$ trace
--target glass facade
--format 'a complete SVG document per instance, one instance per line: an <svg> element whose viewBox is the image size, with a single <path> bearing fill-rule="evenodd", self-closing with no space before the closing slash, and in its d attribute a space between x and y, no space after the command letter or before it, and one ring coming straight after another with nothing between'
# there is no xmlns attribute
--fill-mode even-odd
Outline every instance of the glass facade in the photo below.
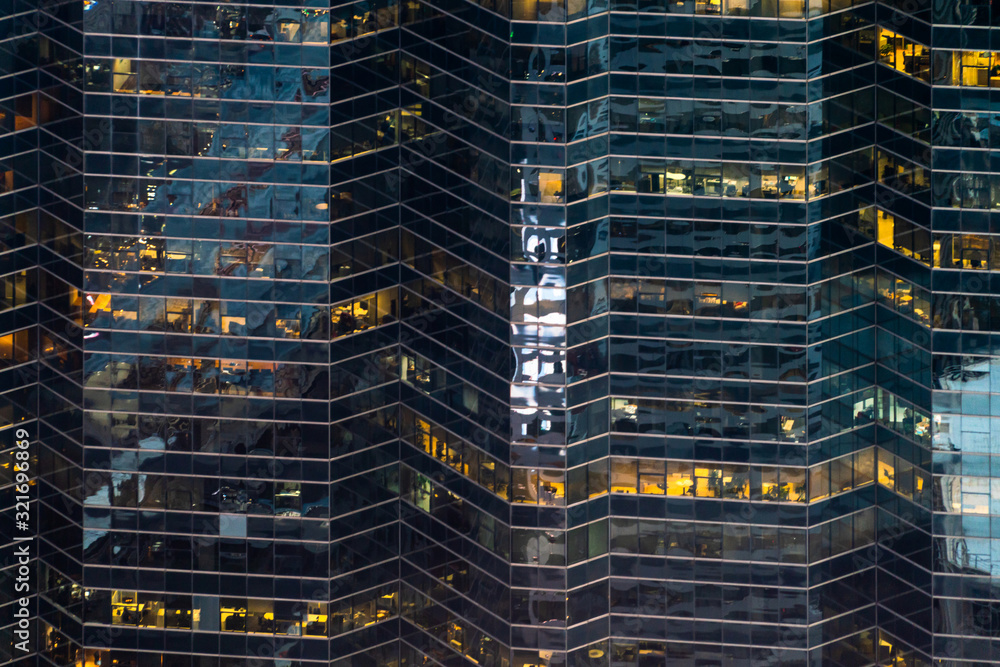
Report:
<svg viewBox="0 0 1000 667"><path fill-rule="evenodd" d="M496 667L640 667L670 665L969 667L1000 661L992 522L1000 507L1000 467L993 468L1000 323L1000 244L992 220L1000 206L1000 125L990 89L1000 86L1000 17L988 3L829 0L433 0L224 4L149 0L0 0L0 433L0 486L10 487L14 428L32 432L37 594L32 596L37 652L25 658L0 645L0 660L59 666L255 667L473 665Z"/></svg>
<svg viewBox="0 0 1000 667"><path fill-rule="evenodd" d="M39 332L38 312L39 248L40 218L38 212L39 127L50 111L40 94L36 59L37 41L34 19L36 8L28 2L0 2L0 434L0 492L2 512L0 531L4 538L0 547L0 577L4 582L4 593L0 598L0 664L25 655L16 655L14 630L20 630L15 610L21 611L15 586L22 558L36 558L39 550L30 548L27 557L23 556L26 542L17 543L6 538L15 534L15 517L19 520L25 517L14 513L29 508L15 503L38 495L16 478L12 463L29 464L16 446L15 429L23 426L29 434L36 429ZM34 616L36 612L33 598L25 611Z"/></svg>

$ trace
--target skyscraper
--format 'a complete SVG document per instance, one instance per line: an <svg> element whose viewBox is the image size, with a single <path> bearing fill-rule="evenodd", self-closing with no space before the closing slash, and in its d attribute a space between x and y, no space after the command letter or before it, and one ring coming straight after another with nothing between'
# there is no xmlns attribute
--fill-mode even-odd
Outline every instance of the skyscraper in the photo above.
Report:
<svg viewBox="0 0 1000 667"><path fill-rule="evenodd" d="M277 5L116 0L3 1L0 19L0 277L0 426L9 488L15 426L32 434L34 652L0 646L0 663L197 667L488 665L494 667L646 667L650 665L982 665L1000 661L992 529L996 486L992 331L1000 330L994 213L1000 206L996 104L1000 67L991 5L835 0L421 0ZM8 545L0 565L9 584L17 563Z"/></svg>

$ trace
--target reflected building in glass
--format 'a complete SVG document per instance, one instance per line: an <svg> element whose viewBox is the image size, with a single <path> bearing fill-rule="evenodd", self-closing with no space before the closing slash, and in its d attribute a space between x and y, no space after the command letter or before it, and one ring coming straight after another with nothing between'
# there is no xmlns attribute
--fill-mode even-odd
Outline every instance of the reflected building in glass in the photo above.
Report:
<svg viewBox="0 0 1000 667"><path fill-rule="evenodd" d="M999 16L989 4L829 0L382 0L278 5L120 0L0 0L0 429L29 428L35 441L36 653L0 653L0 662L83 667L416 667L645 667L656 665L969 667L1000 662L999 551L991 531L1000 503L991 429L1000 390L998 243L1000 125L990 89L1000 86Z"/></svg>

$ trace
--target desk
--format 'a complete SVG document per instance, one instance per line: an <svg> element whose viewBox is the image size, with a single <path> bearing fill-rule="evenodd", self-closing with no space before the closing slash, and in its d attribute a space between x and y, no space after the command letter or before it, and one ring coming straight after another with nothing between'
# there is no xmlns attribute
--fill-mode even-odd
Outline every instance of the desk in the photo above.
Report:
<svg viewBox="0 0 1000 667"><path fill-rule="evenodd" d="M321 615L314 620L309 620L306 625L305 630L305 634L308 636L327 636L327 624L326 622L327 618L325 615Z"/></svg>
<svg viewBox="0 0 1000 667"><path fill-rule="evenodd" d="M246 609L230 609L221 608L220 618L223 631L232 632L246 632Z"/></svg>
<svg viewBox="0 0 1000 667"><path fill-rule="evenodd" d="M350 305L332 308L331 316L336 335L345 335L369 328L375 325L372 320L375 316L374 307L363 307L367 304L357 302Z"/></svg>

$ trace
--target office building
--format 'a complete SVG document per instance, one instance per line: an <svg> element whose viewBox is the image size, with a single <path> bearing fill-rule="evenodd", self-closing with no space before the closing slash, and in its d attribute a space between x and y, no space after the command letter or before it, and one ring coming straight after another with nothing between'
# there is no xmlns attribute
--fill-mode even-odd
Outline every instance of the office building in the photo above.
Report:
<svg viewBox="0 0 1000 667"><path fill-rule="evenodd" d="M829 0L376 0L278 5L118 0L3 0L0 39L0 211L4 233L0 334L0 420L32 431L35 446L36 654L0 653L0 661L59 666L255 667L468 665L522 667L985 665L1000 661L1000 625L994 575L994 412L1000 255L993 210L1000 209L999 124L991 95L1000 80L996 9L989 4Z"/></svg>

